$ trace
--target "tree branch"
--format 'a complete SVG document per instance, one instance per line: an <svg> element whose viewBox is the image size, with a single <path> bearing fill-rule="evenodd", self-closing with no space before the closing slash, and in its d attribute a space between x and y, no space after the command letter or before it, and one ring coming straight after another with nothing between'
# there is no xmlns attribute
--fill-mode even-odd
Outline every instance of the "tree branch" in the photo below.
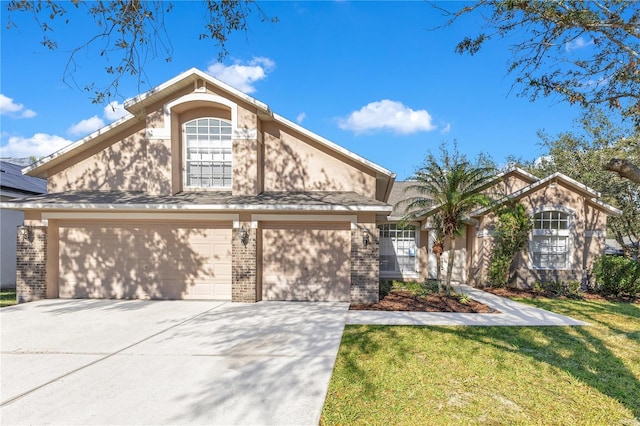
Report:
<svg viewBox="0 0 640 426"><path fill-rule="evenodd" d="M622 159L612 158L605 166L606 170L612 171L618 173L622 177L628 179L633 182L640 184L640 168L639 168L628 160Z"/></svg>

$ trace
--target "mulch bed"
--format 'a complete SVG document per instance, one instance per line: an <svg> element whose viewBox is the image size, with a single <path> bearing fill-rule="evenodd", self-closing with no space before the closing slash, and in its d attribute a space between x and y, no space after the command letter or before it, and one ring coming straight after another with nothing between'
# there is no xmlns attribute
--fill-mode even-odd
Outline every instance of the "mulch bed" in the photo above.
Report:
<svg viewBox="0 0 640 426"><path fill-rule="evenodd" d="M557 299L566 299L570 298L575 299L580 299L594 301L605 301L631 303L635 303L640 304L640 299L624 297L620 298L611 297L607 297L597 294L585 292L579 294L579 296L562 296L549 292L541 292L532 290L509 288L496 288L488 287L481 290L506 298L514 297L527 298L537 298L539 297Z"/></svg>
<svg viewBox="0 0 640 426"><path fill-rule="evenodd" d="M426 296L419 296L405 290L392 290L389 294L377 303L373 304L351 304L349 309L354 310L394 311L435 312L483 313L499 313L485 305L473 300L469 300L468 304L463 304L454 296L447 296L444 294L430 294Z"/></svg>

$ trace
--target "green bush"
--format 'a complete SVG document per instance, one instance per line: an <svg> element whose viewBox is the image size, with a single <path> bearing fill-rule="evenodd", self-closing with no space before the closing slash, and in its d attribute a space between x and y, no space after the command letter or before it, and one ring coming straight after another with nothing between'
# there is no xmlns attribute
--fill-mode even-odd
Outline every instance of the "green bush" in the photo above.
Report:
<svg viewBox="0 0 640 426"><path fill-rule="evenodd" d="M392 282L389 280L381 280L379 286L379 298L382 299L388 295L392 287Z"/></svg>
<svg viewBox="0 0 640 426"><path fill-rule="evenodd" d="M596 291L605 296L629 296L636 297L640 295L640 262L634 260L621 257L607 256L601 256L596 260L593 271L595 276L596 284Z"/></svg>
<svg viewBox="0 0 640 426"><path fill-rule="evenodd" d="M508 255L504 255L494 254L488 269L488 280L491 286L496 287L504 287L507 285L509 278L509 272L512 261L512 257Z"/></svg>
<svg viewBox="0 0 640 426"><path fill-rule="evenodd" d="M414 281L408 281L402 283L402 288L412 293L413 295L424 296L426 293L425 289L421 283Z"/></svg>
<svg viewBox="0 0 640 426"><path fill-rule="evenodd" d="M535 282L533 285L533 290L537 292L543 292L550 293L556 296L562 296L575 297L579 296L581 285L580 281L570 281L566 282L562 281L550 281L545 283Z"/></svg>

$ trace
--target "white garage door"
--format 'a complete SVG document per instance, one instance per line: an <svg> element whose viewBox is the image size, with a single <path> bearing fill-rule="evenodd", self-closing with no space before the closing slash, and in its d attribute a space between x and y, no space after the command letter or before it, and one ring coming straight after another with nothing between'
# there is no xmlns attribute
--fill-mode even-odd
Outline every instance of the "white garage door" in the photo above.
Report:
<svg viewBox="0 0 640 426"><path fill-rule="evenodd" d="M336 301L350 301L350 262L351 232L349 223L316 223L312 224L288 223L266 223L262 229L262 291L264 300Z"/></svg>
<svg viewBox="0 0 640 426"><path fill-rule="evenodd" d="M87 222L60 222L59 227L59 296L63 298L117 298L188 299L231 299L231 223L173 223L169 224L151 223Z"/></svg>

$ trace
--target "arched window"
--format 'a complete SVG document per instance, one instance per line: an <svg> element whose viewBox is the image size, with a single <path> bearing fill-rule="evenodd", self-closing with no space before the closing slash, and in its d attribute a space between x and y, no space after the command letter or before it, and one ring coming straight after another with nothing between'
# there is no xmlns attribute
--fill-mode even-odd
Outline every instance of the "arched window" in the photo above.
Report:
<svg viewBox="0 0 640 426"><path fill-rule="evenodd" d="M553 211L543 211L534 215L532 235L531 256L534 267L538 269L566 269L568 264L569 258L570 215L566 212L551 210Z"/></svg>
<svg viewBox="0 0 640 426"><path fill-rule="evenodd" d="M199 118L188 122L183 125L183 133L185 166L185 186L192 188L232 188L232 126L229 121L215 118Z"/></svg>

